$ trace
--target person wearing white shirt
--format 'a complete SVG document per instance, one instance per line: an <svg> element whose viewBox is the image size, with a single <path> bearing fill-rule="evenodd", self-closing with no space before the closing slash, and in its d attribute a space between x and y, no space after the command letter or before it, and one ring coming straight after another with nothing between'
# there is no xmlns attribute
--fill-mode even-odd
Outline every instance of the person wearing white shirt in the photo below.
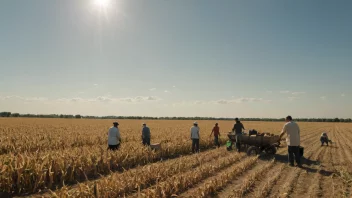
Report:
<svg viewBox="0 0 352 198"><path fill-rule="evenodd" d="M116 122L113 123L114 126L109 129L108 134L108 149L113 151L118 150L120 146L121 138L120 133L118 127L119 124Z"/></svg>
<svg viewBox="0 0 352 198"><path fill-rule="evenodd" d="M199 133L200 129L199 129L197 121L196 123L195 121L192 128L191 126L190 132L191 132L192 148L192 152L194 153L199 152L199 137L200 139Z"/></svg>
<svg viewBox="0 0 352 198"><path fill-rule="evenodd" d="M287 134L286 143L287 141L288 149L288 155L289 165L292 166L294 165L294 159L296 162L297 166L301 167L301 157L299 147L300 149L300 129L297 123L293 121L291 116L287 116L285 120L286 120L286 124L284 126L280 135L280 141L284 134Z"/></svg>

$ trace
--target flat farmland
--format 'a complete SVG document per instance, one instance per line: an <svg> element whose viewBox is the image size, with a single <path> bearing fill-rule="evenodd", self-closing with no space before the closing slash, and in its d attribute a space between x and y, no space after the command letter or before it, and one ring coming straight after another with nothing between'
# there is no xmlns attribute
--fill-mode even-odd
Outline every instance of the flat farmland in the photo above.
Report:
<svg viewBox="0 0 352 198"><path fill-rule="evenodd" d="M352 124L342 123L299 123L301 130L301 145L305 148L303 168L287 166L287 149L284 142L274 157L264 155L248 157L243 152L227 151L224 145L227 139L226 133L232 129L234 122L228 121L198 121L200 129L200 154L191 154L190 128L194 121L144 120L118 120L122 139L121 149L113 153L107 150L107 133L114 120L63 119L0 118L0 197L12 196L17 197L25 196L30 197L170 197L174 195L180 197L350 197L352 177ZM284 122L243 122L246 129L255 129L261 132L280 133ZM141 145L141 126L144 121L151 128L151 143L161 143L162 151L153 151ZM221 134L221 147L217 149L213 144L213 139L209 137L212 128L216 122L219 123ZM328 146L321 146L319 139L321 132L327 132L333 143Z"/></svg>

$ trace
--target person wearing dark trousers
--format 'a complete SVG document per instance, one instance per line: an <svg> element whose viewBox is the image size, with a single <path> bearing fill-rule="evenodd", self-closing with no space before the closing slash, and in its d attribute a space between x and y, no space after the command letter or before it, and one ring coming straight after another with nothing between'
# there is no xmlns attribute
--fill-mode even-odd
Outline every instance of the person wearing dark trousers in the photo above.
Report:
<svg viewBox="0 0 352 198"><path fill-rule="evenodd" d="M235 118L236 123L235 124L232 130L234 133L235 131L236 137L236 148L239 153L240 151L241 145L240 141L242 133L242 130L246 130L245 129L243 125L239 120L238 118Z"/></svg>
<svg viewBox="0 0 352 198"><path fill-rule="evenodd" d="M108 149L114 151L118 150L120 146L121 138L120 133L118 127L119 124L116 122L113 123L114 126L109 129L108 134Z"/></svg>
<svg viewBox="0 0 352 198"><path fill-rule="evenodd" d="M213 133L214 135L214 143L219 149L220 145L219 140L220 133L220 129L218 125L218 124L217 122L212 130L211 135L210 133L210 138Z"/></svg>
<svg viewBox="0 0 352 198"><path fill-rule="evenodd" d="M143 123L142 134L142 142L144 146L150 146L150 131L149 127L147 127L145 123Z"/></svg>
<svg viewBox="0 0 352 198"><path fill-rule="evenodd" d="M191 134L192 146L192 152L194 153L198 153L199 151L199 138L200 140L199 132L200 128L199 130L198 124L199 123L195 122L194 123L190 130Z"/></svg>
<svg viewBox="0 0 352 198"><path fill-rule="evenodd" d="M118 150L120 146L120 144L116 144L118 145L108 145L108 149L114 151Z"/></svg>
<svg viewBox="0 0 352 198"><path fill-rule="evenodd" d="M294 162L295 160L298 167L302 167L301 163L300 146L300 129L297 123L293 121L291 116L287 116L285 120L287 122L284 126L280 135L280 140L286 133L287 137L286 140L288 147L288 158L289 164L290 166L294 166Z"/></svg>
<svg viewBox="0 0 352 198"><path fill-rule="evenodd" d="M322 147L324 144L325 142L328 147L329 139L326 132L323 132L320 138L321 144Z"/></svg>
<svg viewBox="0 0 352 198"><path fill-rule="evenodd" d="M301 161L300 163L301 158L299 150L299 146L288 146L288 154L289 164L290 166L294 166L294 161L296 161L297 166L301 166Z"/></svg>

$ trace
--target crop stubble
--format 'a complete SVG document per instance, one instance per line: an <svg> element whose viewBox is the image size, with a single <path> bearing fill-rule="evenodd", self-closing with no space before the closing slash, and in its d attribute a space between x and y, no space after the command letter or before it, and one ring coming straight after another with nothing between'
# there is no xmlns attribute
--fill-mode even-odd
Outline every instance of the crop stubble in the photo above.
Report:
<svg viewBox="0 0 352 198"><path fill-rule="evenodd" d="M135 197L139 188L143 197L168 197L172 194L177 194L181 197L331 197L349 197L351 190L351 170L348 165L352 162L352 124L332 123L299 123L302 131L301 138L302 144L305 148L306 159L302 169L288 166L285 161L288 149L282 148L278 150L279 159L273 161L259 157L255 159L227 151L224 147L214 150L212 140L209 136L212 127L215 121L200 121L202 148L200 154L190 155L189 129L193 121L146 121L152 131L152 142L161 142L165 150L163 154L151 151L141 146L140 139L140 133L141 121L131 120L120 120L123 142L121 150L115 153L106 151L106 133L113 120L33 119L14 118L12 119L0 119L0 180L1 189L18 196L24 195L49 197L53 196L62 197L87 197L95 196L104 197L108 196L116 197L125 195ZM262 132L271 132L278 133L281 129L284 123L276 122L244 122L246 129L254 128ZM232 128L234 122L224 121L218 121L222 132L222 145L226 140L225 132ZM320 134L325 130L334 142L330 145L321 147L319 140ZM49 192L50 187L54 192ZM164 161L160 162L161 157Z"/></svg>

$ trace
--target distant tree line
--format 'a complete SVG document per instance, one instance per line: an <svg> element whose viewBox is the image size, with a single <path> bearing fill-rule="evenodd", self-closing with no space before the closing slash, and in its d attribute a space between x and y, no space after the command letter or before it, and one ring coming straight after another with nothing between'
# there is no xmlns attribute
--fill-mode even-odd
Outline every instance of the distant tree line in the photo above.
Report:
<svg viewBox="0 0 352 198"><path fill-rule="evenodd" d="M0 112L0 117L17 117L40 118L57 118L86 119L125 119L148 120L234 120L234 118L209 117L159 117L137 116L84 116L77 114L78 115L58 114L25 114L6 112ZM351 118L343 119L345 118L295 118L295 121L306 122L352 122ZM240 118L240 120L245 121L284 121L284 118Z"/></svg>
<svg viewBox="0 0 352 198"><path fill-rule="evenodd" d="M77 115L59 114L23 114L7 112L0 112L0 117L20 117L37 118L79 118L79 119L83 117L81 115Z"/></svg>

